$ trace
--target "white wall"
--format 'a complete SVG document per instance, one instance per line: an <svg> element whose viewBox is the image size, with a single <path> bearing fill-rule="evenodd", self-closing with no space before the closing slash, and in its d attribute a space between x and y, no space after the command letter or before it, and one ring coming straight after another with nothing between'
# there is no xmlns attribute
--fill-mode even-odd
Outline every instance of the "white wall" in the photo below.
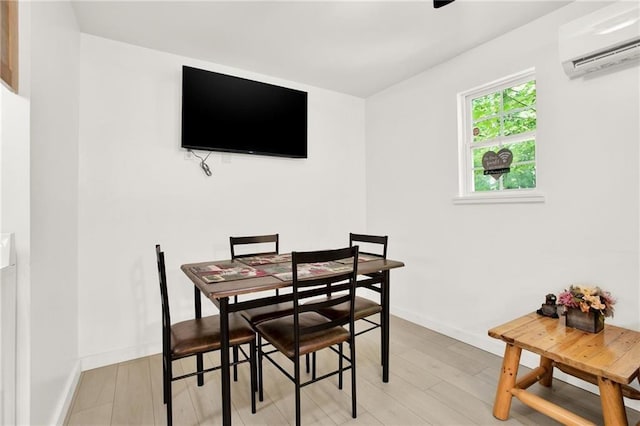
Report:
<svg viewBox="0 0 640 426"><path fill-rule="evenodd" d="M487 329L539 308L546 293L558 293L573 283L598 284L618 297L615 316L609 323L640 329L639 285L638 166L640 75L638 66L570 81L563 72L558 55L557 31L559 24L596 9L599 5L585 2L570 5L369 98L366 105L367 171L367 224L370 232L389 232L391 255L407 262L403 271L393 274L392 305L394 313L480 347L502 354L503 344L487 337ZM547 197L543 204L455 205L451 201L457 193L458 154L456 98L458 93L533 66L536 68L538 101L537 161L539 190Z"/></svg>
<svg viewBox="0 0 640 426"><path fill-rule="evenodd" d="M30 274L29 261L30 255L29 186L30 182L29 163L29 100L26 96L14 94L3 86L0 89L0 232L15 232L17 271L17 326L16 349L17 401L16 416L18 421L28 421L29 411L29 366L30 354L29 350L30 316L29 304L30 292ZM24 81L20 86L25 87Z"/></svg>
<svg viewBox="0 0 640 426"><path fill-rule="evenodd" d="M364 103L362 99L256 74L82 34L81 40L79 243L79 303L80 351L84 369L160 351L161 328L159 294L153 245L160 243L166 252L173 321L193 316L192 286L179 270L179 264L229 256L228 236L280 232L282 251L343 246L348 243L348 232L365 230ZM308 91L309 115L309 158L303 160L233 154L212 153L208 162L214 174L206 178L195 159L187 160L180 147L181 65L188 65Z"/></svg>
<svg viewBox="0 0 640 426"><path fill-rule="evenodd" d="M70 3L66 2L33 2L31 8L31 130L30 158L31 270L30 320L31 382L31 424L54 424L62 420L80 373L78 354L78 227L78 116L80 35Z"/></svg>
<svg viewBox="0 0 640 426"><path fill-rule="evenodd" d="M0 185L0 231L16 233L18 289L17 396L17 424L55 424L61 422L80 371L77 348L77 163L79 36L74 14L68 2L21 2L19 9L19 79L20 91L16 95L0 87Z"/></svg>

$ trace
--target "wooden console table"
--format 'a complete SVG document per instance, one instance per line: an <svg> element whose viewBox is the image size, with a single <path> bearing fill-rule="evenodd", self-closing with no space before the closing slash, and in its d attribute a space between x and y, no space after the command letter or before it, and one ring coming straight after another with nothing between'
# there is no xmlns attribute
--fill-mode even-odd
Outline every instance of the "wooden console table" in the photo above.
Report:
<svg viewBox="0 0 640 426"><path fill-rule="evenodd" d="M640 400L640 392L628 385L640 375L640 332L609 325L600 333L594 334L567 327L564 320L545 317L532 313L489 330L489 336L503 340L506 344L505 352L492 415L501 420L506 420L509 416L512 397L518 398L521 402L542 413L564 424L571 425L592 425L593 423L568 410L527 391L528 387L537 382L545 386L551 386L554 366L569 374L599 386L604 424L614 426L628 425L622 396ZM522 349L541 355L539 366L521 378L516 378Z"/></svg>

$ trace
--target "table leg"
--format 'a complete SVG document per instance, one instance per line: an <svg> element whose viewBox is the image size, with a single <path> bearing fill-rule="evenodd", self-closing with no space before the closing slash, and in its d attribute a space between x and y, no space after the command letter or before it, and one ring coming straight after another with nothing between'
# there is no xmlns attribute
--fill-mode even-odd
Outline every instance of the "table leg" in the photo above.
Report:
<svg viewBox="0 0 640 426"><path fill-rule="evenodd" d="M219 299L220 320L221 356L222 399L223 425L226 426L231 426L231 403L230 380L230 368L229 345L229 329L228 306L228 299L227 297Z"/></svg>
<svg viewBox="0 0 640 426"><path fill-rule="evenodd" d="M605 378L598 377L598 383L600 394L604 422L605 426L624 426L628 425L623 399L622 388L620 384Z"/></svg>
<svg viewBox="0 0 640 426"><path fill-rule="evenodd" d="M382 311L381 316L381 322L382 334L381 338L382 352L383 382L389 382L389 340L390 318L390 306L389 308L390 300L390 287L389 283L390 275L389 269L382 272L383 276L381 286Z"/></svg>
<svg viewBox="0 0 640 426"><path fill-rule="evenodd" d="M502 365L501 375L499 381L494 404L493 413L494 417L501 420L508 420L512 399L511 389L515 386L519 364L522 348L507 343Z"/></svg>
<svg viewBox="0 0 640 426"><path fill-rule="evenodd" d="M553 371L553 362L551 359L541 356L540 359L540 367L543 367L546 371L544 375L539 382L542 386L548 387L552 387Z"/></svg>
<svg viewBox="0 0 640 426"><path fill-rule="evenodd" d="M195 318L198 319L202 317L201 308L201 292L198 287L194 286L194 298ZM199 352L196 356L197 371L201 371L204 369L203 364L203 354ZM197 375L197 386L204 386L204 374L202 373Z"/></svg>

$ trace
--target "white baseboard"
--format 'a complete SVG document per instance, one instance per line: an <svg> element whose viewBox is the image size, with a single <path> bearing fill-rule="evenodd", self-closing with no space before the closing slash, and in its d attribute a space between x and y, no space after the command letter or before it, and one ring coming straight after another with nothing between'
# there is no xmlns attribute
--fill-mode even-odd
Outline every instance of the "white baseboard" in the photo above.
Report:
<svg viewBox="0 0 640 426"><path fill-rule="evenodd" d="M71 406L75 392L79 382L81 373L81 364L79 360L75 365L65 384L64 392L62 393L63 397L60 401L56 410L53 415L53 418L51 424L59 425L63 425L67 414Z"/></svg>
<svg viewBox="0 0 640 426"><path fill-rule="evenodd" d="M81 358L82 371L88 370L135 359L159 353L161 352L161 343L151 343L149 344L141 345L102 353L85 356Z"/></svg>
<svg viewBox="0 0 640 426"><path fill-rule="evenodd" d="M452 327L444 323L434 321L418 313L405 310L392 308L391 313L399 317L476 347L502 357L504 353L504 343L494 339L490 339L485 335L480 336L461 330ZM593 393L599 395L599 391L597 387L589 383L554 369L554 377L560 380ZM536 368L539 364L539 357L531 352L523 351L521 360L521 364L530 368ZM624 400L626 407L640 411L640 401L626 398ZM634 382L633 386L636 387L637 383Z"/></svg>

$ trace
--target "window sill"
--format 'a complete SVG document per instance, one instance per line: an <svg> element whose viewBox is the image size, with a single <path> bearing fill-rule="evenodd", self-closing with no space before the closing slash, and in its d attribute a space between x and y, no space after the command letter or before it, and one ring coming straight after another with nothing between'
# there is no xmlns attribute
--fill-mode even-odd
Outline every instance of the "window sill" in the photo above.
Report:
<svg viewBox="0 0 640 426"><path fill-rule="evenodd" d="M530 192L510 192L506 193L476 194L453 197L453 203L457 205L472 204L500 204L523 203L545 203L545 195L538 192Z"/></svg>

